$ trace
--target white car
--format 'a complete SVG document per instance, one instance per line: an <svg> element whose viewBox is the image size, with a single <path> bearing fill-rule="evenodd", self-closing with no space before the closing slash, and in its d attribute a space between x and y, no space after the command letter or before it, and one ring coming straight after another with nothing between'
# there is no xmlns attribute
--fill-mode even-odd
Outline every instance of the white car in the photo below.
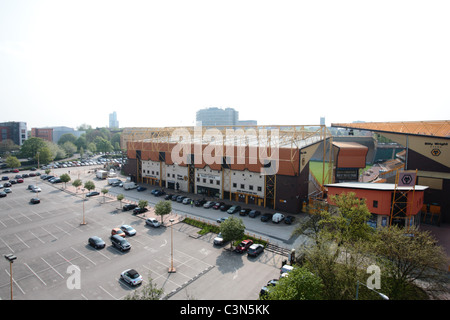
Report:
<svg viewBox="0 0 450 320"><path fill-rule="evenodd" d="M186 198L182 200L182 203L185 204L190 204L192 200L193 199L187 198Z"/></svg>
<svg viewBox="0 0 450 320"><path fill-rule="evenodd" d="M143 280L142 277L136 270L132 269L128 269L122 272L120 277L126 282L133 286L135 286L141 284Z"/></svg>
<svg viewBox="0 0 450 320"><path fill-rule="evenodd" d="M160 225L160 223L154 218L148 218L145 222L146 224L151 226L154 227L159 227Z"/></svg>
<svg viewBox="0 0 450 320"><path fill-rule="evenodd" d="M225 242L224 241L223 237L221 233L219 233L217 237L214 238L214 244L217 245L221 245Z"/></svg>
<svg viewBox="0 0 450 320"><path fill-rule="evenodd" d="M36 186L32 188L32 192L33 192L37 193L42 191L43 190L39 187Z"/></svg>
<svg viewBox="0 0 450 320"><path fill-rule="evenodd" d="M3 191L6 193L11 193L12 191L12 189L10 188L5 188Z"/></svg>
<svg viewBox="0 0 450 320"><path fill-rule="evenodd" d="M136 234L136 230L130 226L128 225L123 225L119 228L128 236L134 236Z"/></svg>

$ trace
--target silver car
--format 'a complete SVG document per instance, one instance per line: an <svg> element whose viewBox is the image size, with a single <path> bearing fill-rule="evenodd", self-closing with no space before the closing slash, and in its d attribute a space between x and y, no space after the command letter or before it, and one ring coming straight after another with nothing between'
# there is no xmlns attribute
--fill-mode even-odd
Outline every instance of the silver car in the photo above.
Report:
<svg viewBox="0 0 450 320"><path fill-rule="evenodd" d="M130 226L128 225L123 225L119 228L123 231L124 231L127 236L132 236L136 234L136 230Z"/></svg>
<svg viewBox="0 0 450 320"><path fill-rule="evenodd" d="M148 225L154 227L159 227L160 225L160 223L154 218L149 218L144 222Z"/></svg>
<svg viewBox="0 0 450 320"><path fill-rule="evenodd" d="M141 284L143 280L142 277L136 270L132 269L128 269L122 272L120 277L126 282L133 286L135 286Z"/></svg>

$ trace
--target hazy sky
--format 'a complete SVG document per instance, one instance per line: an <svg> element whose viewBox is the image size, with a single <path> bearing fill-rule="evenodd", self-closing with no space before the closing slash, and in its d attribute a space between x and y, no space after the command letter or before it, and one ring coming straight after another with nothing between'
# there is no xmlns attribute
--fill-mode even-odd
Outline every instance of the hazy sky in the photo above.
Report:
<svg viewBox="0 0 450 320"><path fill-rule="evenodd" d="M234 108L239 111L241 120L257 120L259 124L318 124L321 116L326 117L326 122L442 120L450 120L450 1L342 0L323 1L207 0L158 1L70 0L0 0L0 121L26 121L28 128L60 125L75 127L85 123L95 126L108 126L108 114L116 110L121 127L138 126L170 126L195 125L195 111L209 107Z"/></svg>

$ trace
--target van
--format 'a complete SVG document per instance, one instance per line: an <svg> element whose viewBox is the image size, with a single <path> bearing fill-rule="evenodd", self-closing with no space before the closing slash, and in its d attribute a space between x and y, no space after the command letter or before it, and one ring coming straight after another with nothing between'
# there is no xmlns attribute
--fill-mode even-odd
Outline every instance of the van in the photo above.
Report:
<svg viewBox="0 0 450 320"><path fill-rule="evenodd" d="M293 266L287 265L283 265L281 269L280 270L280 274L286 274L293 270Z"/></svg>
<svg viewBox="0 0 450 320"><path fill-rule="evenodd" d="M286 217L283 214L279 213L275 213L272 217L272 222L277 223L278 223L284 219Z"/></svg>
<svg viewBox="0 0 450 320"><path fill-rule="evenodd" d="M121 236L116 234L117 235L112 235L111 238L110 237L113 246L122 251L126 251L131 249L131 244L125 239Z"/></svg>

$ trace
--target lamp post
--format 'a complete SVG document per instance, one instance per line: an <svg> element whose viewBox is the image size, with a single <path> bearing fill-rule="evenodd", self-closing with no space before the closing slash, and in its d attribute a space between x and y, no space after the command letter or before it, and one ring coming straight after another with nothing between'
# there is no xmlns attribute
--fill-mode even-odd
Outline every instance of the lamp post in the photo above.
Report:
<svg viewBox="0 0 450 320"><path fill-rule="evenodd" d="M382 293L377 291L372 288L368 287L370 286L364 285L365 284L358 282L360 281L357 281L356 296L356 300L358 300L358 298L359 284L360 284L366 287L370 290L374 292L380 296L383 300L389 300L389 297Z"/></svg>
<svg viewBox="0 0 450 320"><path fill-rule="evenodd" d="M171 227L171 266L168 271L170 273L175 273L176 271L176 270L173 266L173 226L174 219L170 219L169 221L171 222L170 229Z"/></svg>
<svg viewBox="0 0 450 320"><path fill-rule="evenodd" d="M82 187L82 192L84 196L82 201L83 203L83 220L81 224L82 225L86 225L85 218L85 209L84 204L86 197L85 192L84 194L85 189L83 188Z"/></svg>
<svg viewBox="0 0 450 320"><path fill-rule="evenodd" d="M9 261L10 265L10 284L11 300L13 300L13 284L12 269L12 265L14 260L18 258L16 256L12 254L7 254L9 255L4 255L5 259Z"/></svg>

